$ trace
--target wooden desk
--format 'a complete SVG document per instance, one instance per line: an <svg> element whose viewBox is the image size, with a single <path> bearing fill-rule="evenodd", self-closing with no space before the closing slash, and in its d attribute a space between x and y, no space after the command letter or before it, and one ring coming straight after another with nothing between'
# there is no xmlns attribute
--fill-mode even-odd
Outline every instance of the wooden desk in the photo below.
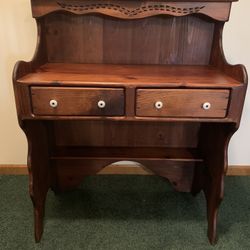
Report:
<svg viewBox="0 0 250 250"><path fill-rule="evenodd" d="M30 183L30 195L34 205L35 223L35 238L37 242L41 239L43 228L43 220L46 195L49 188L57 192L63 191L77 187L87 175L93 175L109 164L122 160L129 160L139 162L156 174L164 177L171 182L175 190L195 194L203 190L207 201L208 235L211 244L215 243L218 208L223 197L224 185L224 176L227 170L227 148L230 139L239 126L247 85L247 73L243 65L229 65L225 59L222 47L222 32L224 23L228 21L232 0L200 1L165 1L69 0L31 0L33 17L36 18L38 30L38 43L35 55L31 62L18 62L15 67L13 77L19 123L27 137L29 147L28 160Z"/></svg>

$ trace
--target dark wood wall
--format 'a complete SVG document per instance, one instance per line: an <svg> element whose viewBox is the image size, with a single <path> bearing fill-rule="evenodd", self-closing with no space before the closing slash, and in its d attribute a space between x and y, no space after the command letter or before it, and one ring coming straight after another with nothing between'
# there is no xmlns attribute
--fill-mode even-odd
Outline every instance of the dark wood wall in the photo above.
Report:
<svg viewBox="0 0 250 250"><path fill-rule="evenodd" d="M58 13L43 17L46 32L45 36L47 45L48 59L51 62L93 63L138 64L194 64L205 65L209 63L214 27L214 23L207 19L203 19L197 16L175 17L163 16L157 16L143 19L133 20L128 20L116 19L111 17L96 15L79 16L66 13Z"/></svg>
<svg viewBox="0 0 250 250"><path fill-rule="evenodd" d="M114 123L110 121L66 121L62 122L55 122L54 128L56 139L56 144L59 146L91 146L136 147L144 146L149 147L184 147L193 148L197 146L197 142L198 132L200 125L196 123L179 123L173 122L166 124L167 123L143 122L138 123L130 122L118 122Z"/></svg>

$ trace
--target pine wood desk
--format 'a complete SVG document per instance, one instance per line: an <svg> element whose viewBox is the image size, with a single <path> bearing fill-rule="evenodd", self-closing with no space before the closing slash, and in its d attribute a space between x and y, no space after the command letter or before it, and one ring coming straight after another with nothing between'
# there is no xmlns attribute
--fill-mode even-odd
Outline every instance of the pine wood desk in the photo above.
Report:
<svg viewBox="0 0 250 250"><path fill-rule="evenodd" d="M227 170L227 148L230 139L239 126L247 85L247 73L243 65L229 65L225 59L222 46L222 33L224 24L229 18L232 0L183 1L179 0L166 1L72 0L31 0L33 17L37 20L38 34L37 52L31 62L18 62L15 67L13 77L17 111L20 126L27 136L29 149L28 156L30 195L34 205L35 225L35 238L37 242L41 239L43 228L44 207L48 188L58 192L77 187L87 175L93 175L109 164L122 160L129 160L139 162L156 174L164 177L171 182L175 190L195 194L204 191L207 203L208 236L211 243L215 243L217 214L224 190L224 176Z"/></svg>

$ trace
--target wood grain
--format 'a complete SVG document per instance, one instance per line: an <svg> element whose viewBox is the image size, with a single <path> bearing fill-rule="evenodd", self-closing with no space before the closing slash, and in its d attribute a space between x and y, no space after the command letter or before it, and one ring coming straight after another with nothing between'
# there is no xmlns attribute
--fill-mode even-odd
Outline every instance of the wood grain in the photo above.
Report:
<svg viewBox="0 0 250 250"><path fill-rule="evenodd" d="M136 116L154 116L161 117L165 116L170 117L225 117L227 109L229 98L229 90L213 90L181 89L173 89L169 90L163 89L158 90L152 89L138 89L137 92ZM207 102L211 104L211 108L208 110L203 109L203 104ZM159 101L163 104L163 108L157 109L155 106L156 102L160 102Z"/></svg>
<svg viewBox="0 0 250 250"><path fill-rule="evenodd" d="M32 87L31 90L33 113L37 115L72 115L70 116L79 115L84 115L115 116L120 116L124 115L124 89L93 88L71 88L67 87L63 88L53 87ZM54 108L50 106L50 100L57 100L58 106ZM98 106L99 100L105 102L105 107L100 109Z"/></svg>
<svg viewBox="0 0 250 250"><path fill-rule="evenodd" d="M101 87L105 82L105 86L114 87L123 87L127 86L139 87L143 86L148 87L190 87L213 88L230 88L240 86L240 82L230 77L222 71L220 71L216 68L211 66L194 66L190 65L184 66L166 65L125 65L103 64L76 64L48 63L37 69L36 72L28 74L18 79L18 82L23 84L44 86L48 85L59 86L71 85L76 86L97 86Z"/></svg>
<svg viewBox="0 0 250 250"><path fill-rule="evenodd" d="M171 122L167 123L153 122L126 122L118 121L114 122L105 120L106 121L80 121L76 120L72 121L67 120L63 121L57 121L53 122L53 127L55 139L55 144L59 146L80 146L103 147L157 147L196 148L197 146L198 135L200 124L196 122ZM175 137L177 133L179 137Z"/></svg>
<svg viewBox="0 0 250 250"><path fill-rule="evenodd" d="M163 147L165 148L147 147L110 147L57 147L51 156L51 159L90 159L92 158L97 159L101 159L106 158L111 159L115 161L124 160L153 159L151 160L161 159L165 159L171 161L171 160L176 161L196 161L200 162L204 160L199 156L197 151L193 148L169 148Z"/></svg>
<svg viewBox="0 0 250 250"><path fill-rule="evenodd" d="M183 16L197 13L206 15L216 20L224 21L228 20L231 3L237 0L217 0L215 3L214 0L203 1L195 0L190 1L174 0L166 2L165 0L161 1L132 1L126 2L119 0L110 0L105 2L98 0L93 1L87 0L76 1L76 0L67 1L63 0L32 0L32 9L33 17L38 18L48 14L52 12L63 11L80 15L83 14L98 13L124 19L132 19L143 18L158 15L162 15Z"/></svg>
<svg viewBox="0 0 250 250"><path fill-rule="evenodd" d="M188 16L181 18L167 18L162 16L136 20L119 20L107 17L89 15L77 16L60 13L56 15L50 15L45 17L44 23L45 35L47 47L48 61L53 63L57 62L68 63L94 63L117 64L185 64L206 65L209 61L213 38L214 23L192 16ZM204 37L203 43L200 42L200 37ZM77 30L82 30L85 32L74 32ZM188 36L191 32L193 36Z"/></svg>
<svg viewBox="0 0 250 250"><path fill-rule="evenodd" d="M34 58L29 62L17 62L13 74L13 81L19 124L27 136L29 146L28 159L30 194L34 206L35 236L36 242L41 241L46 194L49 188L56 192L76 188L86 176L98 173L108 165L123 160L133 160L145 167L152 173L161 176L170 182L175 190L195 194L204 191L207 203L208 237L211 244L216 243L217 216L219 207L224 195L224 179L227 169L227 151L229 140L239 127L247 85L247 74L244 66L228 64L223 53L222 40L223 25L228 19L233 0L181 1L169 1L73 0L31 0L32 12L37 22L38 30L38 42ZM166 109L156 113L152 105L158 98L163 98ZM106 111L97 110L95 102L104 96L107 101ZM212 105L211 110L202 112L200 106L209 99ZM51 99L58 99L59 105L56 110L49 108L48 103Z"/></svg>

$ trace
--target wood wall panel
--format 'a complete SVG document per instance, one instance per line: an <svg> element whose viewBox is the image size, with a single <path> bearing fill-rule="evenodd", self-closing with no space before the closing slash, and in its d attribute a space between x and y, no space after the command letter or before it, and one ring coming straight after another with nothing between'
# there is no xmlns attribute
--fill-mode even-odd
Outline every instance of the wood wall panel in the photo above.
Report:
<svg viewBox="0 0 250 250"><path fill-rule="evenodd" d="M129 122L123 122L93 121L61 121L59 122L54 122L56 144L61 146L65 145L70 146L120 146L129 147L137 146L152 147L156 146L189 147L197 147L197 136L199 128L199 124L195 123L167 123L169 124L144 122L139 123Z"/></svg>
<svg viewBox="0 0 250 250"><path fill-rule="evenodd" d="M214 23L194 16L178 17L159 16L136 20L118 20L110 17L93 15L81 16L72 15L64 13L58 13L55 15L49 15L45 17L46 38L49 62L88 63L103 63L126 64L192 64L207 65L209 61L213 37ZM201 42L200 37L203 38Z"/></svg>
<svg viewBox="0 0 250 250"><path fill-rule="evenodd" d="M57 15L50 15L45 18L47 48L48 52L48 60L52 62L65 62L67 61L77 63L98 63L102 62L103 58L103 20L101 17L93 16L94 17L87 16L81 17L72 15L69 19L67 14L59 14Z"/></svg>
<svg viewBox="0 0 250 250"><path fill-rule="evenodd" d="M148 19L137 21L133 26L132 48L131 57L132 63L137 64L160 64L159 52L166 49L166 45L165 47L160 46L161 38L161 23L166 25L166 30L168 27L168 19L164 18L148 18Z"/></svg>
<svg viewBox="0 0 250 250"><path fill-rule="evenodd" d="M126 21L122 20L117 20L109 18L105 18L103 28L105 36L103 39L103 62L112 63L120 63L129 64L130 61L132 57L131 52L133 34L133 30L130 28L131 24L128 24Z"/></svg>

